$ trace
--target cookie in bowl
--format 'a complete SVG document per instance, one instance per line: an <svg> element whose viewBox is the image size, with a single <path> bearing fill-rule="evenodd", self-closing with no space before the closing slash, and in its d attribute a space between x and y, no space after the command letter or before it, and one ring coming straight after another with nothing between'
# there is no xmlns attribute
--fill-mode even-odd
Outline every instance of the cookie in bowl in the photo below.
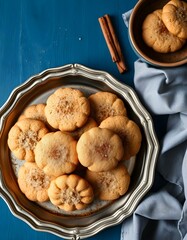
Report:
<svg viewBox="0 0 187 240"><path fill-rule="evenodd" d="M129 39L132 47L136 55L143 61L154 66L159 67L175 67L180 66L187 63L187 43L186 39L180 37L169 31L169 29L164 22L164 11L165 7L171 0L154 1L150 0L142 0L137 2L131 13L128 26L129 34ZM158 10L162 10L162 16L157 16L153 13ZM142 27L145 21L146 20L148 30L143 30ZM124 14L124 20L128 21L128 18ZM146 18L151 15L152 20L150 20L150 16L147 21ZM153 26L148 26L152 21ZM144 38L142 32L145 31ZM154 26L155 32L152 29ZM148 42L147 45L145 38ZM177 2L176 0L172 2ZM158 39L155 38L158 36ZM147 35L150 34L150 36Z"/></svg>
<svg viewBox="0 0 187 240"><path fill-rule="evenodd" d="M171 0L163 7L162 18L163 21L167 29L174 35L178 37L183 39L187 39L187 2L179 0Z"/></svg>
<svg viewBox="0 0 187 240"><path fill-rule="evenodd" d="M183 46L186 42L186 40L175 35L170 32L162 20L162 9L158 9L148 15L145 19L142 26L142 35L143 39L148 46L152 48L156 51L161 53L165 53L174 52L182 48Z"/></svg>

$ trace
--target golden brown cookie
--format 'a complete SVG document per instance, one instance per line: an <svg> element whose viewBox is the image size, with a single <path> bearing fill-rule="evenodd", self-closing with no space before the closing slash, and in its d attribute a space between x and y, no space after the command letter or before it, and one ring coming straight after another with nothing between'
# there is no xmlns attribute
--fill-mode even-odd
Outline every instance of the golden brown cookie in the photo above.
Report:
<svg viewBox="0 0 187 240"><path fill-rule="evenodd" d="M46 126L49 130L54 131L55 129L51 127L49 123L47 121L45 114L45 108L46 104L40 103L39 104L35 104L28 106L20 116L18 119L18 121L19 121L26 118L34 119L42 121Z"/></svg>
<svg viewBox="0 0 187 240"><path fill-rule="evenodd" d="M115 95L115 94L108 92L97 92L97 93L90 95L88 99L89 99L91 107L91 114L98 124L105 119L110 116L122 115L126 116L127 114L126 108L122 100Z"/></svg>
<svg viewBox="0 0 187 240"><path fill-rule="evenodd" d="M125 166L121 164L115 168L109 171L101 172L94 172L87 170L86 174L86 178L91 184L94 190L95 196L99 198L101 200L113 200L118 199L118 198L126 193L129 187L130 181L130 176Z"/></svg>
<svg viewBox="0 0 187 240"><path fill-rule="evenodd" d="M124 155L123 159L126 160L131 159L129 158L137 154L141 146L142 136L140 129L136 123L128 118L123 116L113 116L115 117L110 117L106 119L101 123L99 127L101 128L113 130L112 131L119 135L123 142L124 150Z"/></svg>
<svg viewBox="0 0 187 240"><path fill-rule="evenodd" d="M23 120L21 119L29 118L39 120L45 123L46 125L47 121L45 114L45 106L47 105L40 103L40 104L36 104L28 106L20 116L18 120Z"/></svg>
<svg viewBox="0 0 187 240"><path fill-rule="evenodd" d="M14 153L15 157L21 160L31 161L31 162L35 160L34 151L35 148L37 143L41 140L41 138L49 132L44 123L38 120L30 119L24 119L15 123L15 124L10 130L8 136L8 145L11 151Z"/></svg>
<svg viewBox="0 0 187 240"><path fill-rule="evenodd" d="M156 51L162 53L174 52L180 49L185 44L186 40L178 37L169 32L162 20L162 10L161 9L157 10L156 10L148 15L145 19L142 26L142 36L145 43Z"/></svg>
<svg viewBox="0 0 187 240"><path fill-rule="evenodd" d="M60 129L62 131L72 131L79 127L82 127L86 122L90 113L90 107L88 99L87 99L81 91L77 89L67 88L61 88L57 90L53 93L53 94L49 96L47 100L47 104L45 109L45 113L47 118L48 123L54 128L56 129Z"/></svg>
<svg viewBox="0 0 187 240"><path fill-rule="evenodd" d="M187 39L187 2L179 0L171 0L163 7L162 18L163 21L167 29L173 34L180 38L182 38Z"/></svg>
<svg viewBox="0 0 187 240"><path fill-rule="evenodd" d="M110 130L106 129L103 129L96 127L89 130L83 134L80 138L77 143L77 148L78 158L80 162L83 166L88 168L89 170L98 172L99 171L107 171L117 166L118 162L123 159L122 158L124 153L123 145L122 141L119 136Z"/></svg>
<svg viewBox="0 0 187 240"><path fill-rule="evenodd" d="M51 202L58 207L63 210L68 211L79 210L83 209L89 205L93 200L94 196L92 187L91 186L86 180L79 176L74 174L70 174L72 175L66 175L60 176L51 182L50 186L48 190L48 194Z"/></svg>
<svg viewBox="0 0 187 240"><path fill-rule="evenodd" d="M43 202L48 200L48 189L50 185L51 179L52 181L51 177L47 176L41 169L40 170L36 164L37 163L29 162L25 162L24 165L21 166L18 173L18 183L21 190L26 196L29 200L34 201Z"/></svg>
<svg viewBox="0 0 187 240"><path fill-rule="evenodd" d="M87 121L82 127L77 129L77 130L70 132L69 132L71 136L75 138L77 141L83 133L94 127L97 127L97 123L96 122L93 118L89 117Z"/></svg>
<svg viewBox="0 0 187 240"><path fill-rule="evenodd" d="M78 163L77 153L76 150L76 146L77 142L71 136L60 131L56 131L58 132L51 132L45 135L41 140L36 146L35 151L35 159L36 163L41 170L42 168L44 172L48 175L54 176L57 177L61 175L66 173L70 173L74 171Z"/></svg>

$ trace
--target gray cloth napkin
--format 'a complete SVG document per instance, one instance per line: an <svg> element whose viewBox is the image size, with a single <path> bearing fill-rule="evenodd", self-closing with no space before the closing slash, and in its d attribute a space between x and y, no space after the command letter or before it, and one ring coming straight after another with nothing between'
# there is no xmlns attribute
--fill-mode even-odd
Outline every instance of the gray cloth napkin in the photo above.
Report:
<svg viewBox="0 0 187 240"><path fill-rule="evenodd" d="M156 174L152 190L144 197L136 209L132 216L125 220L122 225L121 234L121 240L169 240L179 240L183 239L187 240L187 64L179 67L171 68L157 68L150 65L139 59L135 63L134 84L137 92L143 103L150 113L156 116L158 121L164 115L168 116L166 133L160 143L161 149L156 168ZM127 26L128 24L130 11L122 16Z"/></svg>

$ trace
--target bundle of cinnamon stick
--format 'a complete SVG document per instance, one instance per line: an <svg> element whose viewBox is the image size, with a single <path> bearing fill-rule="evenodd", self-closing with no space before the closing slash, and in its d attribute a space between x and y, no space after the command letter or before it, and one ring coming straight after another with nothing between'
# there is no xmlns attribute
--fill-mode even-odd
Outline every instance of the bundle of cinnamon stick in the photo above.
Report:
<svg viewBox="0 0 187 240"><path fill-rule="evenodd" d="M107 14L98 19L107 45L111 55L112 59L112 61L116 63L117 66L120 73L124 73L127 69L122 52L118 39L115 32L109 15Z"/></svg>

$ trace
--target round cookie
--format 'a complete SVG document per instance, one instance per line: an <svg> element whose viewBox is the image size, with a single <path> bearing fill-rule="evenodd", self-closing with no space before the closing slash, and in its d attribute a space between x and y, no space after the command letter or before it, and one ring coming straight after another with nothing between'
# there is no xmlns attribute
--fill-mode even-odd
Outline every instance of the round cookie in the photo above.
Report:
<svg viewBox="0 0 187 240"><path fill-rule="evenodd" d="M82 134L80 138L77 143L77 148L78 158L80 162L83 166L88 168L89 170L98 172L101 171L107 171L117 166L118 162L123 159L122 158L124 153L123 145L122 141L119 136L110 130L106 129L102 129L97 127L95 127Z"/></svg>
<svg viewBox="0 0 187 240"><path fill-rule="evenodd" d="M174 35L170 32L168 30L162 20L162 10L161 9L157 10L156 10L148 15L145 19L142 26L142 36L145 43L156 51L162 53L174 52L180 49L186 43L185 39L180 38Z"/></svg>
<svg viewBox="0 0 187 240"><path fill-rule="evenodd" d="M45 135L41 140L36 146L35 151L35 159L36 163L41 170L42 168L44 172L48 175L54 176L57 177L63 174L70 173L74 171L78 163L77 153L76 150L76 146L77 142L69 135L60 131L56 131L58 132L51 132Z"/></svg>
<svg viewBox="0 0 187 240"><path fill-rule="evenodd" d="M89 117L87 121L82 127L75 130L76 131L69 132L71 136L75 138L77 141L83 133L94 127L97 127L97 123L96 122L93 118Z"/></svg>
<svg viewBox="0 0 187 240"><path fill-rule="evenodd" d="M25 162L24 165L21 166L18 173L18 184L21 190L29 200L34 201L43 202L48 200L48 189L50 185L51 179L52 181L51 177L47 176L41 169L40 170L36 164L37 163L29 162Z"/></svg>
<svg viewBox="0 0 187 240"><path fill-rule="evenodd" d="M91 184L94 190L95 196L97 197L101 200L113 200L118 199L118 198L126 193L129 187L130 181L130 176L125 166L121 164L115 168L109 171L103 172L94 172L87 170L86 174L86 178Z"/></svg>
<svg viewBox="0 0 187 240"><path fill-rule="evenodd" d="M173 34L180 38L182 38L187 39L187 2L179 0L171 0L163 7L162 18L163 21L167 29Z"/></svg>
<svg viewBox="0 0 187 240"><path fill-rule="evenodd" d="M42 121L46 126L46 127L52 131L54 131L54 130L49 124L47 121L47 119L45 115L45 108L46 104L40 103L39 104L35 104L28 106L20 116L18 119L18 121L19 121L26 118L34 119Z"/></svg>
<svg viewBox="0 0 187 240"><path fill-rule="evenodd" d="M109 129L119 135L123 142L124 150L124 154L123 159L126 160L131 159L129 158L137 154L141 146L142 136L140 129L136 123L128 118L123 116L113 116L115 117L110 117L106 119L101 123L99 127L103 129Z"/></svg>
<svg viewBox="0 0 187 240"><path fill-rule="evenodd" d="M48 122L53 128L58 129L62 131L72 131L79 127L82 127L86 122L90 113L90 107L88 99L87 99L81 91L77 89L67 88L61 88L56 90L53 94L48 97L46 106L45 110L45 114Z"/></svg>
<svg viewBox="0 0 187 240"><path fill-rule="evenodd" d="M10 149L14 154L17 159L29 161L31 162L35 160L34 151L36 145L42 138L45 135L49 132L44 123L38 120L30 119L24 119L15 123L15 124L10 130L8 136L8 145Z"/></svg>
<svg viewBox="0 0 187 240"><path fill-rule="evenodd" d="M122 100L115 95L115 94L108 92L97 92L97 93L90 95L88 99L89 99L91 107L91 114L92 116L96 121L99 124L105 119L110 116L122 115L126 116L127 114L126 108Z"/></svg>
<svg viewBox="0 0 187 240"><path fill-rule="evenodd" d="M85 208L86 207L93 201L94 197L93 190L91 186L86 180L79 176L74 174L70 174L72 175L66 175L60 176L51 182L48 192L49 198L52 203L61 209L67 211L80 210Z"/></svg>
<svg viewBox="0 0 187 240"><path fill-rule="evenodd" d="M18 121L23 119L28 118L39 120L45 123L46 125L47 121L45 114L45 106L47 105L40 103L40 104L36 104L28 106L20 116L18 119Z"/></svg>

